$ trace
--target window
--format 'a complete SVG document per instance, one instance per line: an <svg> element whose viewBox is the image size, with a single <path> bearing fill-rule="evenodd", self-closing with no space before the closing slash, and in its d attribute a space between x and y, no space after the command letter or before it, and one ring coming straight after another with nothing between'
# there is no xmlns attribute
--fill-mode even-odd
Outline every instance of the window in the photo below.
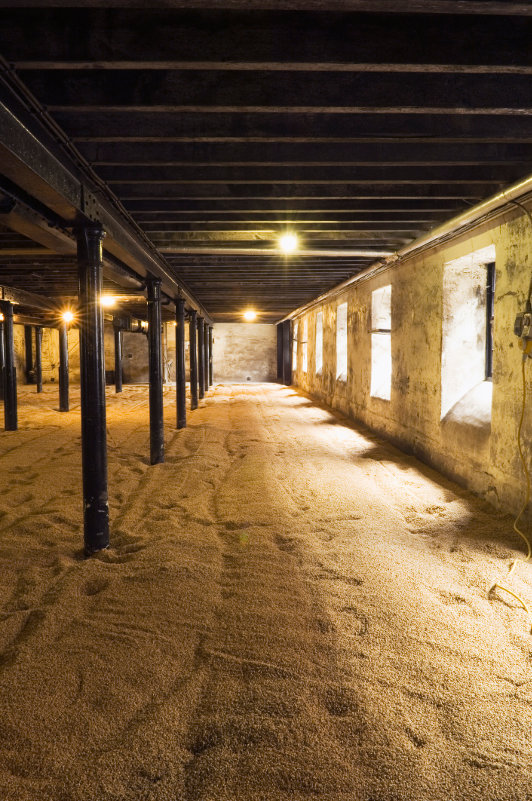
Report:
<svg viewBox="0 0 532 801"><path fill-rule="evenodd" d="M293 339L292 346L293 350L292 359L292 368L294 371L297 370L297 366L298 352L297 348L298 344L297 340L298 334L298 322L294 322L293 327Z"/></svg>
<svg viewBox="0 0 532 801"><path fill-rule="evenodd" d="M323 315L321 311L317 313L316 319L315 340L315 370L316 374L320 374L322 372L323 364Z"/></svg>
<svg viewBox="0 0 532 801"><path fill-rule="evenodd" d="M486 379L492 379L493 373L493 333L494 311L495 283L495 263L493 262L486 265L487 280L486 287L486 345L485 376Z"/></svg>
<svg viewBox="0 0 532 801"><path fill-rule="evenodd" d="M457 406L452 419L458 414L465 417L461 410L474 405L475 415L485 423L489 423L491 416L491 383L493 359L493 333L495 270L495 247L492 245L444 264L443 293L441 387L441 417L445 417ZM473 394L468 404L469 393Z"/></svg>
<svg viewBox="0 0 532 801"><path fill-rule="evenodd" d="M302 368L303 372L307 373L307 345L308 323L306 318L302 325Z"/></svg>
<svg viewBox="0 0 532 801"><path fill-rule="evenodd" d="M390 401L391 395L392 360L391 355L391 285L387 285L372 292L371 325L371 383L370 392L371 396Z"/></svg>
<svg viewBox="0 0 532 801"><path fill-rule="evenodd" d="M336 376L338 380L347 381L347 320L347 302L337 306L337 320L336 341L337 363Z"/></svg>

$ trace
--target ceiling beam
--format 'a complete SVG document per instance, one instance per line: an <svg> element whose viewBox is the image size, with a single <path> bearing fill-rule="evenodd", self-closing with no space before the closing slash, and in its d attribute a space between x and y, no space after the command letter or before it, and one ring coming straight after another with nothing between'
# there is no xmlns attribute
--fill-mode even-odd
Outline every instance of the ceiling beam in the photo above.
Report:
<svg viewBox="0 0 532 801"><path fill-rule="evenodd" d="M377 212L409 213L411 211L449 214L465 205L462 198L447 199L427 198L406 198L401 200L382 198L370 198L360 199L356 197L345 198L340 201L333 198L291 198L280 201L274 198L192 198L182 199L173 197L150 200L133 199L124 203L132 214L196 213L198 211L244 213L266 212L285 216L289 214L332 211L345 213L358 212L372 213Z"/></svg>
<svg viewBox="0 0 532 801"><path fill-rule="evenodd" d="M201 111L178 115L161 111L128 112L129 126L124 128L124 112L104 110L96 114L89 109L78 109L75 113L57 110L53 116L77 142L106 142L143 143L146 148L150 142L213 143L275 142L296 143L363 142L369 140L370 144L381 139L394 141L424 139L429 143L478 141L486 143L512 141L530 141L532 137L532 120L529 116L474 114L454 115L448 118L443 129L439 118L419 115L389 114L385 116L377 113L330 115L309 113L294 115L287 121L286 116L273 113L230 113ZM167 160L179 158L171 155L171 148L166 147ZM87 149L91 161L95 161L93 149ZM134 161L134 152L126 151L129 160ZM113 150L101 151L101 156ZM256 160L265 160L260 154ZM157 162L157 153L152 153Z"/></svg>
<svg viewBox="0 0 532 801"><path fill-rule="evenodd" d="M467 182L427 184L423 183L385 183L377 184L370 182L356 190L349 189L350 184L293 184L289 182L285 184L255 183L246 184L242 183L228 184L224 183L182 184L165 185L161 184L132 186L116 184L115 191L125 201L131 200L190 199L198 198L203 199L214 198L231 200L237 198L241 200L282 199L289 201L293 198L315 199L320 198L349 200L354 196L359 199L407 199L418 198L459 199L468 198L475 200L497 191L500 185L499 181L493 184L475 184Z"/></svg>
<svg viewBox="0 0 532 801"><path fill-rule="evenodd" d="M97 110L111 110L119 108L135 111L154 109L176 112L199 111L208 107L212 111L296 113L363 113L377 110L381 113L461 114L466 113L523 114L531 111L530 76L502 74L495 78L472 74L447 75L438 73L404 73L399 79L392 73L330 73L326 82L319 73L285 73L262 71L254 72L252 82L246 74L220 71L145 71L141 69L109 71L94 69L81 72L24 71L24 80L29 88L50 111L68 108L75 110L91 107Z"/></svg>
<svg viewBox="0 0 532 801"><path fill-rule="evenodd" d="M274 142L234 142L154 143L129 142L126 138L120 142L100 144L85 144L80 148L91 163L103 170L112 171L148 168L160 170L185 166L220 166L233 164L266 165L270 164L305 165L315 164L386 165L409 164L423 166L443 162L450 165L502 163L530 161L532 149L532 116L528 119L531 137L526 143L463 142L419 142L415 139L387 142ZM407 117L414 127L416 118ZM129 131L133 123L127 122Z"/></svg>
<svg viewBox="0 0 532 801"><path fill-rule="evenodd" d="M505 0L224 0L224 10L244 10L321 11L376 12L388 14L414 14L475 15L517 16L526 17L532 16L532 10L528 2ZM175 9L219 9L220 5L219 0L54 0L54 8L120 8L149 9L168 8L169 4ZM25 0L25 8L45 8L49 6L49 0Z"/></svg>
<svg viewBox="0 0 532 801"><path fill-rule="evenodd" d="M207 61L210 69L254 69L264 67L321 70L339 66L350 69L358 65L389 69L407 67L444 69L449 64L455 69L473 67L500 70L532 66L529 43L532 37L530 20L506 15L504 19L481 15L472 8L489 6L484 2L452 3L453 8L470 7L475 36L462 16L453 14L446 19L444 36L438 17L420 13L414 22L404 11L409 3L403 2L400 16L390 17L377 2L367 3L361 15L356 5L344 4L342 11L334 10L334 2L308 4L313 10L281 11L282 3L263 4L260 10L247 3L235 11L235 4L224 2L223 8L202 11L180 10L178 2L165 9L60 9L32 10L25 7L4 12L4 35L0 39L4 55L20 69L81 69L86 68L113 69L133 63L141 69L199 68ZM418 13L431 6L430 1L418 4ZM505 3L505 9L517 4Z"/></svg>
<svg viewBox="0 0 532 801"><path fill-rule="evenodd" d="M334 184L397 183L510 183L529 173L532 166L532 147L527 161L516 163L471 165L467 164L450 166L444 163L420 166L410 164L373 166L332 165L304 166L278 165L252 166L245 164L232 166L199 166L191 165L175 167L108 167L100 169L100 174L110 186L119 185L121 189L129 185L139 186L155 184L159 185L215 183L233 183L312 184L329 183Z"/></svg>

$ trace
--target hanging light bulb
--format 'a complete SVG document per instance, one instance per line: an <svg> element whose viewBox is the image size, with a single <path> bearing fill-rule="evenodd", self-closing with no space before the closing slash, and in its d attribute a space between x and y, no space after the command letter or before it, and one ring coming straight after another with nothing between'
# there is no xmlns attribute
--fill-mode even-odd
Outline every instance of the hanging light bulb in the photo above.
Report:
<svg viewBox="0 0 532 801"><path fill-rule="evenodd" d="M297 234L287 231L279 237L278 243L281 251L286 255L292 254L298 250L299 244L299 240Z"/></svg>

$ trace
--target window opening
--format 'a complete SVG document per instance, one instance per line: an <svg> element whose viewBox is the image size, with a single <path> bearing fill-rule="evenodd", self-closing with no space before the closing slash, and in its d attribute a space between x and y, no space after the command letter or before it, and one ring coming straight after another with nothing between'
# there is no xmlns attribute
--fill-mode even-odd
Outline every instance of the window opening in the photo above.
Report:
<svg viewBox="0 0 532 801"><path fill-rule="evenodd" d="M494 311L495 283L496 279L495 266L495 262L486 264L487 279L486 286L486 349L485 372L485 376L487 380L492 379L493 373L493 333Z"/></svg>
<svg viewBox="0 0 532 801"><path fill-rule="evenodd" d="M315 343L315 371L317 375L322 372L323 364L323 316L322 312L318 312L316 318Z"/></svg>
<svg viewBox="0 0 532 801"><path fill-rule="evenodd" d="M495 245L491 245L444 264L441 375L441 417L476 425L488 426L491 418L492 390L494 301L495 279Z"/></svg>
<svg viewBox="0 0 532 801"><path fill-rule="evenodd" d="M302 325L302 340L301 344L302 348L302 368L303 372L307 373L307 343L308 323L306 318Z"/></svg>
<svg viewBox="0 0 532 801"><path fill-rule="evenodd" d="M297 370L297 365L298 353L297 349L298 341L297 343L298 331L298 324L296 321L293 325L293 341L292 345L293 349L292 360L292 367L294 371Z"/></svg>
<svg viewBox="0 0 532 801"><path fill-rule="evenodd" d="M338 380L347 381L347 364L348 360L347 345L347 302L337 306L337 334L336 338L337 364L336 376Z"/></svg>
<svg viewBox="0 0 532 801"><path fill-rule="evenodd" d="M391 352L391 285L387 285L372 292L371 323L371 380L370 393L372 397L376 397L389 401L391 397L392 361Z"/></svg>

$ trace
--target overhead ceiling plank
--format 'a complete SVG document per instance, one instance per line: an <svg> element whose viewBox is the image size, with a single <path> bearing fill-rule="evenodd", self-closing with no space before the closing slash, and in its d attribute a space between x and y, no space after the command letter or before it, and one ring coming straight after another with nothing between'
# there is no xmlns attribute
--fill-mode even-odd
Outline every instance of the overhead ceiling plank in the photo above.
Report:
<svg viewBox="0 0 532 801"><path fill-rule="evenodd" d="M217 71L145 71L141 69L107 71L95 69L82 72L68 72L24 71L24 79L28 86L51 111L69 107L74 110L90 107L97 109L147 110L151 108L179 112L199 110L249 112L348 113L370 111L381 113L487 113L492 114L531 113L530 77L523 75L501 75L494 79L484 75L470 74L448 75L437 73L405 73L399 78L385 71L378 73L330 73L330 79L324 82L320 74L292 72L288 75L277 72L254 72L252 82L246 74Z"/></svg>
<svg viewBox="0 0 532 801"><path fill-rule="evenodd" d="M274 113L230 113L202 111L179 115L152 110L128 112L129 126L124 129L124 112L104 110L97 114L89 109L77 109L75 113L57 110L54 116L76 141L82 142L115 140L122 143L143 143L146 148L150 141L158 144L171 143L243 143L247 142L320 143L341 142L375 143L380 139L397 140L409 140L424 139L431 143L474 140L487 143L499 141L529 141L532 137L532 119L528 116L476 114L454 115L448 118L443 129L439 117L397 114L384 115L376 113L331 115L310 113L287 116ZM130 162L134 160L134 150L125 152ZM94 151L86 148L87 155L94 161ZM157 162L157 155L152 147L152 156ZM170 148L165 147L162 154L170 152Z"/></svg>
<svg viewBox="0 0 532 801"><path fill-rule="evenodd" d="M242 68L258 64L324 69L332 65L370 64L388 68L392 65L421 67L482 66L500 69L532 64L529 45L532 29L529 20L505 16L505 37L500 36L501 20L479 15L477 8L487 8L488 3L449 3L458 12L468 7L476 17L474 38L460 14L446 18L444 36L439 18L426 14L418 14L415 23L404 12L410 3L403 2L400 17L390 17L379 2L366 3L362 9L357 4L313 3L294 5L298 11L278 10L287 5L281 2L253 10L253 2L239 5L225 1L222 8L212 3L208 11L181 10L186 4L173 2L172 8L157 9L155 3L148 9L57 9L57 1L53 10L10 9L5 35L0 40L7 57L21 69L31 65L37 68L113 68L124 63L157 69L175 65L198 66L207 61L211 66ZM418 3L418 12L435 5L430 2ZM503 8L522 7L526 4L505 3ZM40 36L43 29L50 31L46 37ZM416 38L416 47L411 47L413 34Z"/></svg>
<svg viewBox="0 0 532 801"><path fill-rule="evenodd" d="M390 14L430 14L461 15L532 16L532 10L529 3L515 0L328 0L326 4L321 0L224 0L223 6L224 10L252 10L321 11L324 7L331 11L376 12ZM168 8L168 0L55 0L54 7L83 8L145 8L149 9ZM219 10L220 6L219 0L172 0L172 9L194 9ZM49 6L49 0L25 0L25 8L40 8Z"/></svg>
<svg viewBox="0 0 532 801"><path fill-rule="evenodd" d="M529 160L532 148L532 117L524 117L530 127L530 140L523 143L463 142L418 142L415 138L411 141L347 143L343 142L268 142L262 143L250 142L232 143L206 142L184 143L132 143L125 139L115 143L86 145L81 148L92 164L103 170L157 169L164 170L186 166L220 166L234 164L263 165L274 164L300 165L325 163L348 164L353 166L408 164L423 166L442 162L452 165L522 162Z"/></svg>

